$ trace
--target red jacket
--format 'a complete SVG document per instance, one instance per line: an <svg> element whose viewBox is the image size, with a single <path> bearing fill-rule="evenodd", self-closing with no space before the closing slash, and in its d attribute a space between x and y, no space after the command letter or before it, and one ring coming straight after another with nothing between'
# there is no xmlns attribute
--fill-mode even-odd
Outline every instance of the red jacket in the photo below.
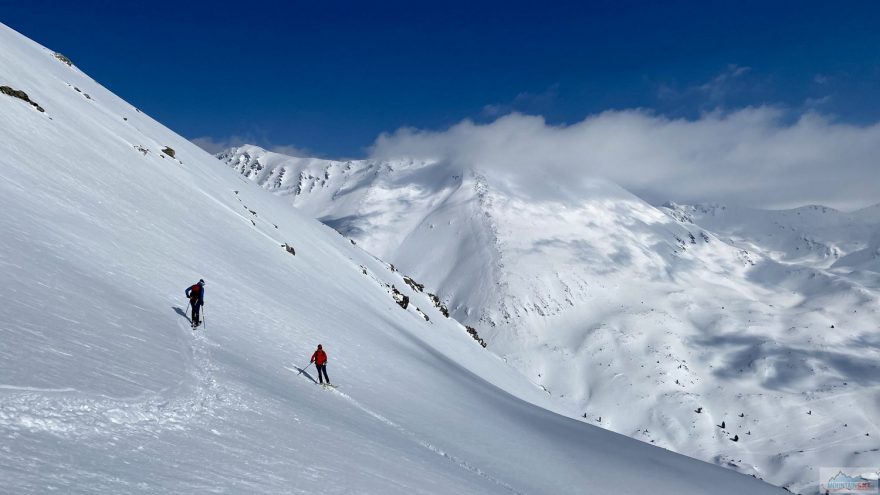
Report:
<svg viewBox="0 0 880 495"><path fill-rule="evenodd" d="M326 352L319 348L313 355L311 359L312 362L315 362L316 365L324 365L327 361L327 357Z"/></svg>

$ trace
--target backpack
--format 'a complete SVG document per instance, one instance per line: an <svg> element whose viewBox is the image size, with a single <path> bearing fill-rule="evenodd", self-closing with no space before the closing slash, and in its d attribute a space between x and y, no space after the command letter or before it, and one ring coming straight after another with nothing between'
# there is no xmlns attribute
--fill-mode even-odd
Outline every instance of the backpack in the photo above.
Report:
<svg viewBox="0 0 880 495"><path fill-rule="evenodd" d="M201 292L202 288L199 284L194 284L190 289L190 299L193 300L198 300L200 297Z"/></svg>

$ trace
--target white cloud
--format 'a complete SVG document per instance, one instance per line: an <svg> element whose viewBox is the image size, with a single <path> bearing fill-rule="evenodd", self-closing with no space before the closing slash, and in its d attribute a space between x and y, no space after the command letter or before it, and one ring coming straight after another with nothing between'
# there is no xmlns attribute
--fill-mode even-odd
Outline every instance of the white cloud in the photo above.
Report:
<svg viewBox="0 0 880 495"><path fill-rule="evenodd" d="M752 68L733 64L729 64L726 69L716 76L710 81L701 85L696 89L706 95L710 102L719 103L723 101L727 94L734 90L735 80L749 72Z"/></svg>
<svg viewBox="0 0 880 495"><path fill-rule="evenodd" d="M496 103L485 105L482 110L481 115L485 117L494 118L513 112L519 112L537 114L543 113L556 104L559 94L559 84L553 84L541 93L521 92L516 95L510 102L504 103Z"/></svg>
<svg viewBox="0 0 880 495"><path fill-rule="evenodd" d="M270 151L294 157L311 157L315 155L306 148L301 147L293 145L272 145L267 148Z"/></svg>
<svg viewBox="0 0 880 495"><path fill-rule="evenodd" d="M880 124L858 126L839 123L817 113L807 112L792 121L781 109L770 107L753 107L730 112L710 112L696 119L671 119L640 110L603 112L568 126L549 126L541 117L511 114L484 125L466 120L444 131L405 129L379 136L370 150L373 158L394 158L407 157L445 161L461 167L474 167L486 170L520 190L543 199L563 192L576 197L585 190L580 187L588 177L605 177L655 203L669 199L681 202L717 201L767 207L788 207L816 202L844 209L880 202Z"/></svg>
<svg viewBox="0 0 880 495"><path fill-rule="evenodd" d="M190 139L190 141L209 153L216 154L229 148L243 145L250 142L248 139L237 136L232 136L225 138L216 138L207 136Z"/></svg>
<svg viewBox="0 0 880 495"><path fill-rule="evenodd" d="M726 98L761 88L761 78L753 76L747 77L753 70L749 67L729 63L726 67L706 82L687 86L682 88L667 82L662 82L658 84L656 91L657 98L662 101L685 101L698 102L701 107L717 107L724 104Z"/></svg>
<svg viewBox="0 0 880 495"><path fill-rule="evenodd" d="M306 157L314 155L308 149L293 145L279 145L267 143L265 139L260 139L253 136L239 136L235 135L224 138L216 138L208 136L194 138L189 140L211 154L215 154L233 147L238 147L247 144L254 144L262 147L270 151L297 157Z"/></svg>

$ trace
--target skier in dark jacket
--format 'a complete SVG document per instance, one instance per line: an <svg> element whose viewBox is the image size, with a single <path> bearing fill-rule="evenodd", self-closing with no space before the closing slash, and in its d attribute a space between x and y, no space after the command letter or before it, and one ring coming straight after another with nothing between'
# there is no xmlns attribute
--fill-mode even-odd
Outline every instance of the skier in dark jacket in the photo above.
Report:
<svg viewBox="0 0 880 495"><path fill-rule="evenodd" d="M204 303L204 289L205 281L201 278L197 284L192 285L185 290L186 295L189 299L192 310L192 324L193 328L197 327L201 323L200 318L200 310Z"/></svg>
<svg viewBox="0 0 880 495"><path fill-rule="evenodd" d="M327 386L331 384L326 370L326 364L328 359L326 352L322 349L322 345L319 344L316 351L313 354L310 361L315 363L318 373L319 382L323 385L326 378Z"/></svg>

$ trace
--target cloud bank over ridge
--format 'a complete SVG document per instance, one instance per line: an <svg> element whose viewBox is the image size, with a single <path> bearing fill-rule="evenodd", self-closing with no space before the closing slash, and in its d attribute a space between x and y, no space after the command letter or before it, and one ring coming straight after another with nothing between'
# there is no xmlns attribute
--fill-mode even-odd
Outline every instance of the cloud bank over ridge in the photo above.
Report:
<svg viewBox="0 0 880 495"><path fill-rule="evenodd" d="M605 111L570 125L549 125L542 117L513 113L483 125L467 119L441 132L406 128L380 135L369 150L371 158L381 159L406 157L445 161L462 167L474 166L504 179L513 187L536 198L583 195L585 178L605 177L655 203L671 200L682 202L714 201L778 209L817 202L844 210L880 203L880 123L864 126L841 123L819 113L807 112L792 120L784 109L761 105L728 112L712 111L694 119L673 119L642 110Z"/></svg>

